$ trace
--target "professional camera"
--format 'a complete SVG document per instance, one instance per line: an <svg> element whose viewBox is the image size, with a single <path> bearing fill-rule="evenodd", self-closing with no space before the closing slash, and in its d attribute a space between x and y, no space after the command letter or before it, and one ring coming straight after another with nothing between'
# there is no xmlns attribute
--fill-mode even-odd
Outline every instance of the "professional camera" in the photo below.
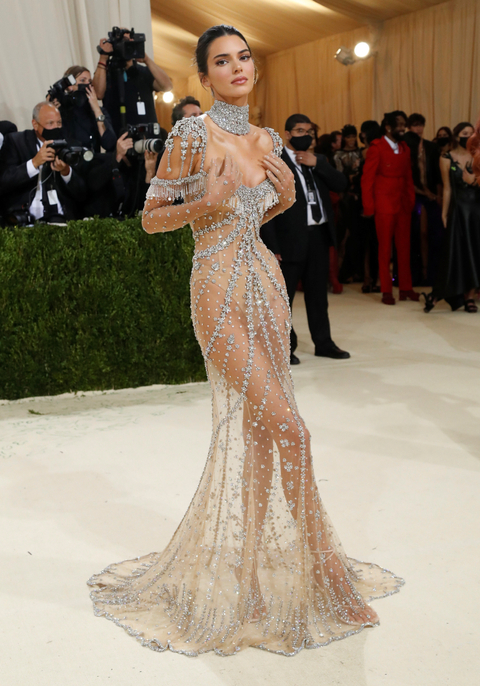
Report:
<svg viewBox="0 0 480 686"><path fill-rule="evenodd" d="M139 155L143 155L145 151L160 153L164 147L164 143L160 135L161 128L159 124L154 122L143 124L127 125L127 129L129 136L133 139L134 143L133 148L127 151L127 156L132 157Z"/></svg>
<svg viewBox="0 0 480 686"><path fill-rule="evenodd" d="M69 145L65 139L59 139L48 142L48 145L54 149L56 157L70 166L77 166L82 160L89 162L93 159L94 155L93 151L83 147Z"/></svg>
<svg viewBox="0 0 480 686"><path fill-rule="evenodd" d="M127 62L134 59L145 59L145 34L141 33L136 34L133 28L131 30L114 27L108 34L108 41L113 47L113 53L106 53L99 45L96 50L101 54L107 54L110 56L114 66L123 66Z"/></svg>
<svg viewBox="0 0 480 686"><path fill-rule="evenodd" d="M49 95L51 101L58 100L61 105L68 104L68 101L70 93L65 93L68 87L76 84L76 80L73 75L69 75L60 79L51 86L47 93L47 98Z"/></svg>

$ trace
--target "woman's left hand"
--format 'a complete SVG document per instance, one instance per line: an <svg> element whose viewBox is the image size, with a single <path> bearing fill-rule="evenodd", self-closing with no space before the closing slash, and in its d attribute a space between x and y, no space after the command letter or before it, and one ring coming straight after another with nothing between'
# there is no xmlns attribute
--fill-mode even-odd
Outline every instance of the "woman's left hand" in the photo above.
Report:
<svg viewBox="0 0 480 686"><path fill-rule="evenodd" d="M272 153L268 153L263 160L263 164L266 170L267 176L274 185L278 195L280 204L285 210L295 202L295 182L293 173L284 161Z"/></svg>
<svg viewBox="0 0 480 686"><path fill-rule="evenodd" d="M101 110L97 96L93 85L90 85L86 90L87 97L90 105L95 114L101 114Z"/></svg>
<svg viewBox="0 0 480 686"><path fill-rule="evenodd" d="M476 178L474 174L469 171L466 167L463 171L462 178L464 182L470 185L472 185L476 182Z"/></svg>

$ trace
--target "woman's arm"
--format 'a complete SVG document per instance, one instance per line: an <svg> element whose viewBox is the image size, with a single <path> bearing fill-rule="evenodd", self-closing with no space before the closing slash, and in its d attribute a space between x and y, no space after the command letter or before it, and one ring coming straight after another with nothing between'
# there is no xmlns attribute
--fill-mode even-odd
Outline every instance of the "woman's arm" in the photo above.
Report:
<svg viewBox="0 0 480 686"><path fill-rule="evenodd" d="M445 227L447 226L448 214L451 198L450 169L450 158L440 157L440 168L443 184L443 194L442 217L443 222Z"/></svg>
<svg viewBox="0 0 480 686"><path fill-rule="evenodd" d="M146 233L156 233L172 231L178 229L210 212L214 211L233 195L241 184L242 176L236 163L228 153L224 160L218 159L212 162L206 181L206 193L198 200L178 205L173 205L173 190L171 199L163 199L154 197L147 199L143 212L142 225ZM170 163L171 172L167 172L167 155L163 155L157 174L158 178L168 181L181 180L175 178L183 164L181 160L180 143L174 145L171 156ZM184 177L186 182L189 177Z"/></svg>

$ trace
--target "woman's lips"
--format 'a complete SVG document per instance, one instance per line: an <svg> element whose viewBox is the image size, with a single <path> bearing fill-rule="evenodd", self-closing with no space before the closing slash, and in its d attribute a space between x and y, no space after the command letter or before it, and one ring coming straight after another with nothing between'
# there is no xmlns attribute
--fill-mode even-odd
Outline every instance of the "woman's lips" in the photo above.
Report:
<svg viewBox="0 0 480 686"><path fill-rule="evenodd" d="M233 84L240 84L240 85L247 82L248 79L245 77L240 77L230 82Z"/></svg>

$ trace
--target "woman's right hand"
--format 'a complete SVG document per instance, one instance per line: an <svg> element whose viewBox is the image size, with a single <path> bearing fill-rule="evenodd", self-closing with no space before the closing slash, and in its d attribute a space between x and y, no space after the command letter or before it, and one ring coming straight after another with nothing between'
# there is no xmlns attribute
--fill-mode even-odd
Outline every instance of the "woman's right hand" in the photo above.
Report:
<svg viewBox="0 0 480 686"><path fill-rule="evenodd" d="M240 186L242 182L242 174L237 164L230 154L227 153L224 159L219 158L212 160L207 179L206 192L203 197L203 201L208 204L209 210L215 210L226 200L233 196Z"/></svg>

